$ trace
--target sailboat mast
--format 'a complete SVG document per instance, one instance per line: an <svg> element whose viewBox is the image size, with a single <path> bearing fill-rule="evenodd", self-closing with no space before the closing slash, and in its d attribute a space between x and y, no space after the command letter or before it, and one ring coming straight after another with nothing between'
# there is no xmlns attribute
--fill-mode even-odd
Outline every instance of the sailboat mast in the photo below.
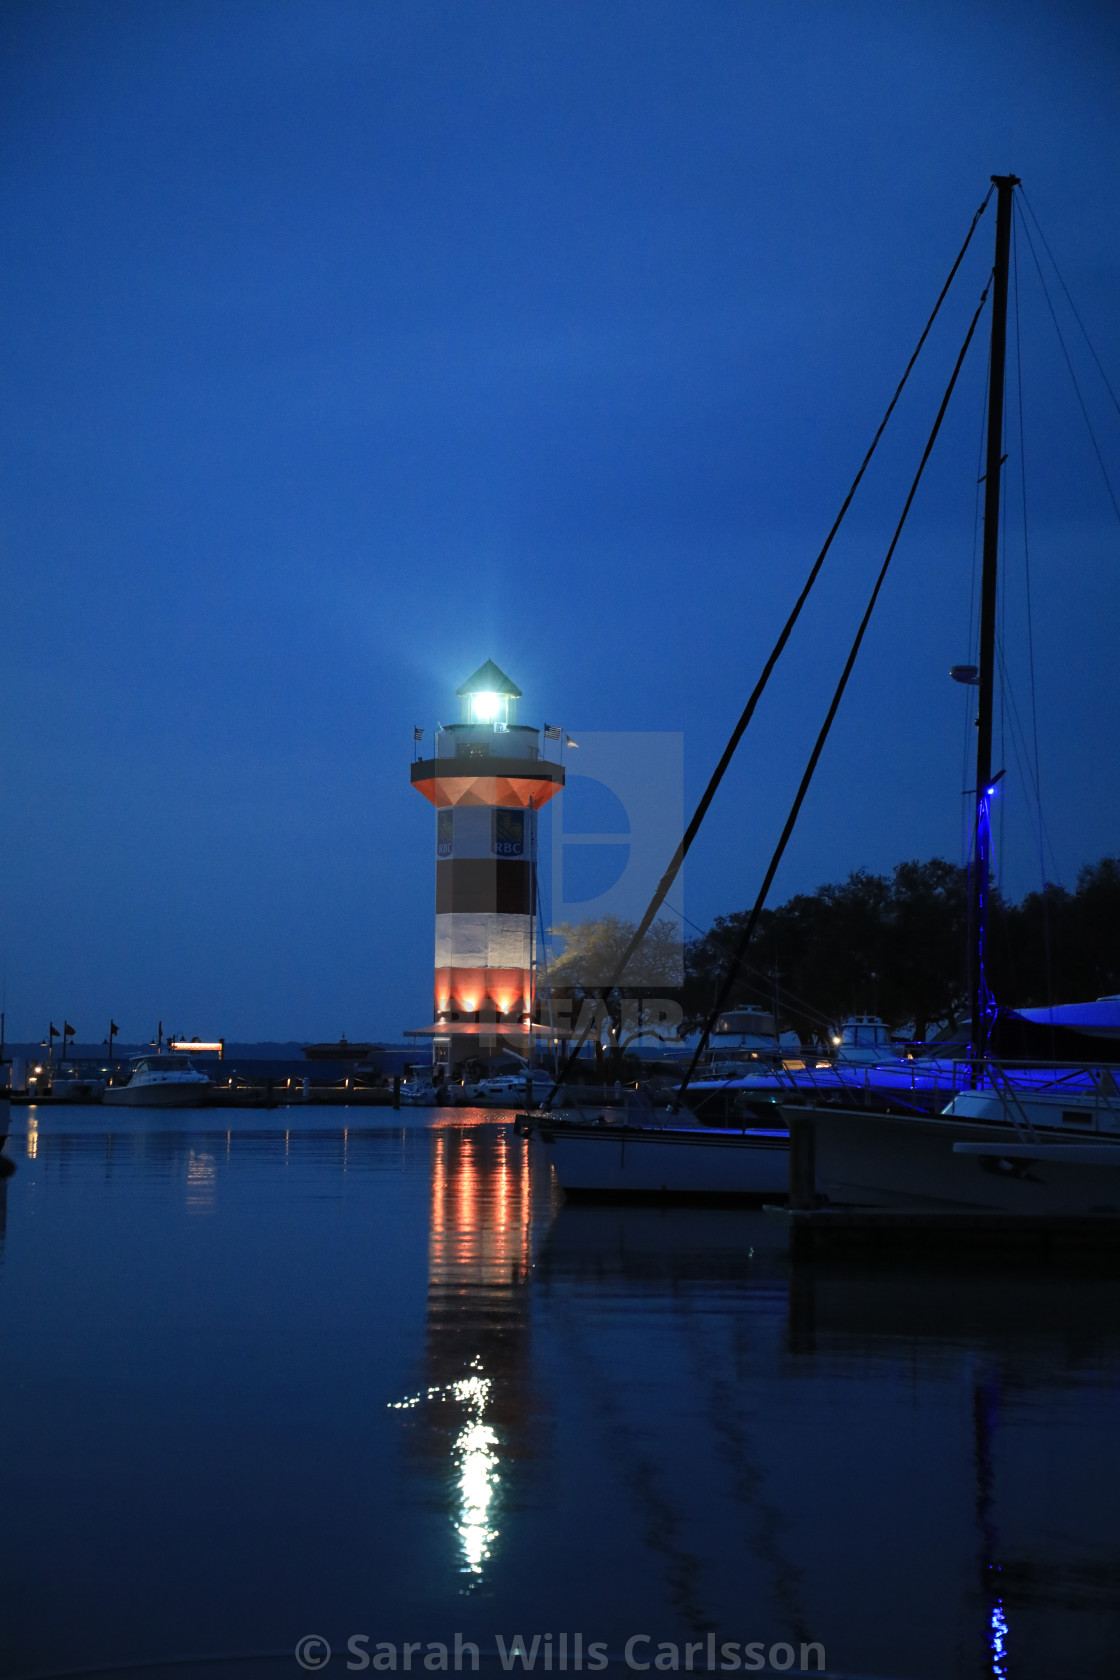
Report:
<svg viewBox="0 0 1120 1680"><path fill-rule="evenodd" d="M997 205L986 451L980 623L976 774L971 915L972 939L970 958L971 1052L979 1057L985 1048L988 993L986 981L986 943L991 851L990 815L998 554L1008 287L1013 190L1019 178L1011 175L990 177L997 188Z"/></svg>

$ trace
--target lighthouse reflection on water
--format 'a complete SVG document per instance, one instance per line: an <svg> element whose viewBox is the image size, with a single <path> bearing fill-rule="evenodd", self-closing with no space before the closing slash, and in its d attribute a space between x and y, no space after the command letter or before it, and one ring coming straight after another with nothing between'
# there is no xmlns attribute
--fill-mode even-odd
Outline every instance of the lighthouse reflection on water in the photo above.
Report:
<svg viewBox="0 0 1120 1680"><path fill-rule="evenodd" d="M448 1482L459 1569L467 1577L481 1578L497 1540L510 1460L528 1456L528 1427L534 1408L530 1387L528 1298L533 1212L528 1155L518 1140L490 1122L473 1125L459 1117L451 1124L434 1127L430 1209L429 1268L426 1322L426 1385L419 1394L393 1404L414 1414L409 1426L412 1449Z"/></svg>

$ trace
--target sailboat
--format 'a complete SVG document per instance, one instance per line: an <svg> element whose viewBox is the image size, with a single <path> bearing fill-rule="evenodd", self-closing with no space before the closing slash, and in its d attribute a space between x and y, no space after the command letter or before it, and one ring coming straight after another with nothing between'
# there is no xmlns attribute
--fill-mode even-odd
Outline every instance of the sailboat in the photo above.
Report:
<svg viewBox="0 0 1120 1680"><path fill-rule="evenodd" d="M998 193L985 471L979 664L964 674L977 688L977 743L974 799L970 969L970 1056L961 1068L968 1080L940 1113L922 1117L876 1116L854 1104L801 1106L798 1118L814 1122L816 1188L831 1201L879 1205L918 1203L1044 1213L1120 1212L1120 1088L1110 1068L1016 1066L988 1056L987 1047L995 1010L987 979L987 936L991 864L992 736L996 654L997 583L1008 282L1013 194L1019 180L1012 175L992 177Z"/></svg>
<svg viewBox="0 0 1120 1680"><path fill-rule="evenodd" d="M789 1186L789 1126L814 1126L816 1187L829 1200L885 1205L918 1202L1053 1213L1120 1212L1120 1089L1111 1070L1074 1067L1011 1067L986 1053L995 1008L985 972L991 856L992 742L1002 437L1012 205L1017 176L992 176L996 210L985 478L979 665L967 673L977 688L978 709L973 831L969 1055L958 1062L853 1069L823 1068L698 1084L692 1094L710 1102L718 1092L738 1102L722 1124L703 1124L680 1104L665 1124L638 1097L625 1112L563 1110L523 1117L523 1126L543 1141L565 1192L578 1197L635 1196L778 1199ZM755 909L756 916L798 811L877 594L878 584ZM971 327L925 453L925 464L972 333ZM765 1094L781 1124L760 1125L756 1098Z"/></svg>

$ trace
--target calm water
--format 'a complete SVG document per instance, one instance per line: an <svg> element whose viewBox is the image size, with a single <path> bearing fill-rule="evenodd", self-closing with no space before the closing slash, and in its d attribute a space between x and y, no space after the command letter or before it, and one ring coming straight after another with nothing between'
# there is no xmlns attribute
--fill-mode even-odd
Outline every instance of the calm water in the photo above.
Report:
<svg viewBox="0 0 1120 1680"><path fill-rule="evenodd" d="M557 1671L560 1633L594 1640L648 1661L662 1642L753 1642L797 1672L803 1643L824 1645L830 1670L902 1680L1106 1676L1120 1670L1120 1282L1105 1277L934 1271L789 1271L779 1222L754 1212L559 1207L541 1163L493 1114L340 1110L165 1113L14 1109L10 1177L0 1181L1 1673L14 1676L180 1659L162 1674L299 1675L291 1654L184 1668L182 1658L291 1652L301 1635L323 1635L336 1650L327 1675L348 1673L347 1641L478 1643L549 1633Z"/></svg>

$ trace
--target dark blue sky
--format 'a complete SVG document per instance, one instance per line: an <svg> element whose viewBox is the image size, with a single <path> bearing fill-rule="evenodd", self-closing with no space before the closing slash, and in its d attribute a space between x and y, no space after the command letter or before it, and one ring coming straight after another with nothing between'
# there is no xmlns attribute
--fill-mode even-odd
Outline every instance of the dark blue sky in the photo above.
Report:
<svg viewBox="0 0 1120 1680"><path fill-rule="evenodd" d="M86 1039L103 1037L110 1011L130 1038L166 1026L233 1037L386 1035L431 1018L432 815L407 784L412 725L450 717L456 684L492 655L525 690L524 718L588 730L684 730L689 797L699 791L862 454L994 169L1018 172L1114 384L1120 374L1120 16L1110 4L777 4L691 0L183 3L7 3L0 21L3 423L2 940L9 1036L38 1037L64 1011ZM963 712L946 667L967 655L984 342L977 344L774 897L911 856L960 856ZM1115 764L1120 537L1026 250L1020 247L1024 407L1041 760L1053 879L1120 845ZM699 924L753 897L990 261L988 216L890 444L696 852L683 908ZM1016 418L1008 485L1006 651L1017 704L1029 714ZM1003 877L1014 897L1041 879L1032 813L1012 758L1004 804ZM1120 476L1120 426L1066 317L1062 319L1115 482Z"/></svg>

